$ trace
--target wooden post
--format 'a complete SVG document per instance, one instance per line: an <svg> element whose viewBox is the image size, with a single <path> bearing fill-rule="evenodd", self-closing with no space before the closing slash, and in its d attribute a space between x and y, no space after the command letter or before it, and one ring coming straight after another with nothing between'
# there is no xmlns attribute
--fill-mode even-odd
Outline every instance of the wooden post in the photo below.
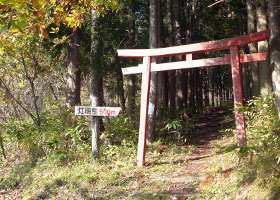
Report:
<svg viewBox="0 0 280 200"><path fill-rule="evenodd" d="M139 136L138 141L137 162L137 166L141 166L140 167L144 166L145 162L146 145L147 129L148 109L149 100L150 88L151 68L152 57L143 57L143 66L142 77L142 81L141 86L142 84L141 93L141 102L140 115L140 119Z"/></svg>
<svg viewBox="0 0 280 200"><path fill-rule="evenodd" d="M242 147L246 146L246 133L245 126L244 113L242 112L238 112L237 108L237 104L244 105L243 95L242 84L242 78L240 64L240 59L239 55L238 48L237 46L234 46L230 47L231 66L232 74L232 79L233 89L234 101L235 119L237 135L237 146Z"/></svg>

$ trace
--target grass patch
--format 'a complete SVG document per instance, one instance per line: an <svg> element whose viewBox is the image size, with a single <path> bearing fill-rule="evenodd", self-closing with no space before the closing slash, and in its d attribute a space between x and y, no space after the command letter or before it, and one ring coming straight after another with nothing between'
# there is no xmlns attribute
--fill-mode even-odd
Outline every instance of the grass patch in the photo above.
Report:
<svg viewBox="0 0 280 200"><path fill-rule="evenodd" d="M159 142L148 148L147 156L147 166L143 168L139 168L135 166L136 156L136 152L135 147L127 148L124 151L124 146L112 146L114 154L109 151L105 152L108 147L104 148L102 158L97 162L92 162L90 156L78 160L74 160L63 164L56 159L48 158L40 159L35 162L25 161L18 165L13 167L13 170L6 174L1 173L2 180L0 184L1 188L9 191L19 187L21 191L20 197L23 199L42 199L46 198L51 199L59 198L80 199L91 198L108 199L135 198L140 199L148 196L157 199L167 198L168 194L157 194L163 191L168 190L170 186L164 181L155 180L150 182L152 175L160 176L173 171L177 167L187 163L186 157L191 151L185 146L178 146L174 145L166 146ZM164 150L159 153L156 149L160 146L164 146Z"/></svg>

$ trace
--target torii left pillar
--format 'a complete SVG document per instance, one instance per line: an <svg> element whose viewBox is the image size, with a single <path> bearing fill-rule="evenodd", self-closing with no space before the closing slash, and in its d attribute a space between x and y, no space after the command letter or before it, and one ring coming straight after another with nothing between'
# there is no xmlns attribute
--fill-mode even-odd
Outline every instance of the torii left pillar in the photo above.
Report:
<svg viewBox="0 0 280 200"><path fill-rule="evenodd" d="M137 163L138 166L144 166L145 162L146 143L147 133L148 123L147 125L148 114L149 98L150 92L150 88L151 68L152 58L148 56L147 56L143 58L143 66L141 90L141 101L140 116L139 135L138 142Z"/></svg>

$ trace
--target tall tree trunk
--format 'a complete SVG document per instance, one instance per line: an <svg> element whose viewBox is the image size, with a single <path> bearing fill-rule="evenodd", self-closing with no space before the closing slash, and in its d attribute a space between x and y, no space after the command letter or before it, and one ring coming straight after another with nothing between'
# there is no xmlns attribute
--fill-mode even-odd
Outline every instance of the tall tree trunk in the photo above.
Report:
<svg viewBox="0 0 280 200"><path fill-rule="evenodd" d="M171 118L175 117L176 113L176 71L173 70L168 72L169 78L169 88L168 92L169 102L169 115ZM174 30L172 8L172 0L167 0L167 22L169 38L168 41L169 46L174 46ZM171 57L170 60L171 62L174 61L174 57Z"/></svg>
<svg viewBox="0 0 280 200"><path fill-rule="evenodd" d="M259 62L259 68L260 88L260 92L261 96L267 95L269 91L272 87L271 82L271 72L268 58L267 60ZM265 0L257 0L258 4L257 5L257 31L263 31L267 29L266 9L266 5ZM258 43L258 52L267 52L268 50L268 42L266 41L262 41Z"/></svg>
<svg viewBox="0 0 280 200"><path fill-rule="evenodd" d="M170 71L169 71L168 75L169 81L168 96L169 100L168 98L169 116L171 118L175 118L176 114L176 71L174 70Z"/></svg>
<svg viewBox="0 0 280 200"><path fill-rule="evenodd" d="M134 118L135 114L135 108L136 82L136 75L129 75L127 78L128 96L127 110L128 114ZM130 23L130 27L132 28L132 32L129 36L130 41L130 45L132 48L135 43L136 28L135 27L135 16L134 18L135 12L135 2L136 1L132 0L130 4L130 15L131 19L129 23ZM132 61L132 66L134 63L134 61Z"/></svg>
<svg viewBox="0 0 280 200"><path fill-rule="evenodd" d="M156 96L157 97L156 93L157 91L157 73L152 71L151 75L150 90L149 107L148 120L147 139L147 144L151 144L154 140L155 120ZM156 48L157 46L157 0L150 0L150 16L149 35L149 48ZM156 62L156 58L153 58L152 62Z"/></svg>
<svg viewBox="0 0 280 200"><path fill-rule="evenodd" d="M275 95L277 108L278 112L278 116L280 117L280 37L279 39L280 31L280 20L279 22L280 14L280 4L279 0L270 0L269 3L269 28L271 29L270 44L270 66L273 71L272 72L272 80L274 93Z"/></svg>
<svg viewBox="0 0 280 200"><path fill-rule="evenodd" d="M183 70L183 89L182 87L183 95L183 107L184 109L188 107L188 94L189 96L188 91L188 86L189 88L188 79L188 70Z"/></svg>
<svg viewBox="0 0 280 200"><path fill-rule="evenodd" d="M244 99L247 100L249 99L249 83L247 73L247 63L242 63L241 68L242 66L242 79L243 93Z"/></svg>
<svg viewBox="0 0 280 200"><path fill-rule="evenodd" d="M249 82L247 74L247 63L241 63L242 73L242 81L243 91L243 95L245 100L248 100L249 96ZM243 14L240 14L239 17L239 35L243 35ZM245 51L243 46L242 48L243 52Z"/></svg>
<svg viewBox="0 0 280 200"><path fill-rule="evenodd" d="M135 116L135 100L136 96L135 98L136 92L136 76L134 75L129 75L127 78L128 95L127 98L128 98L127 109L128 114L133 117Z"/></svg>
<svg viewBox="0 0 280 200"><path fill-rule="evenodd" d="M181 45L181 38L182 40L180 22L182 13L181 12L182 8L180 7L179 6L179 2L177 1L173 1L173 9L171 14L174 13L173 15L174 23L173 21L174 33L175 37L174 38L174 45L177 46ZM176 78L176 105L177 111L181 111L183 107L183 70L176 70L175 74ZM182 56L178 57L176 57L176 60L181 60L182 58Z"/></svg>
<svg viewBox="0 0 280 200"><path fill-rule="evenodd" d="M76 31L71 34L70 41L68 47L67 69L67 73L66 78L67 79L66 84L66 104L68 107L72 107L76 105L81 103L80 95L81 83L81 71L79 67L80 61L80 53L79 49L80 43L80 32L78 27Z"/></svg>
<svg viewBox="0 0 280 200"><path fill-rule="evenodd" d="M177 110L180 112L183 108L183 70L177 70L176 73L176 100Z"/></svg>
<svg viewBox="0 0 280 200"><path fill-rule="evenodd" d="M251 74L250 72L251 82L251 86L252 96L258 96L260 93L259 72L258 63L256 62L251 62L249 63ZM254 5L252 1L253 0L247 0L247 29L248 33L252 33L256 32L255 19ZM250 53L257 53L257 47L255 43L250 43L252 44L248 44Z"/></svg>
<svg viewBox="0 0 280 200"><path fill-rule="evenodd" d="M188 12L186 6L185 8L185 3L187 2L181 1L176 1L176 5L178 9L178 20L180 35L180 45L186 45L187 39L186 41L187 33L187 25L188 27L187 20L188 15L187 12ZM180 82L181 82L182 92L182 106L183 108L187 108L188 92L188 80L187 69L183 69L182 72L181 78L179 78ZM186 55L182 55L182 60L187 60Z"/></svg>
<svg viewBox="0 0 280 200"><path fill-rule="evenodd" d="M190 89L189 102L189 106L192 108L196 107L195 106L195 93L194 89L195 91L194 76L194 69L189 69L189 85Z"/></svg>
<svg viewBox="0 0 280 200"><path fill-rule="evenodd" d="M214 80L213 82L212 77L213 69L211 68L207 68L208 72L209 88L210 88L209 95L210 106L214 107Z"/></svg>
<svg viewBox="0 0 280 200"><path fill-rule="evenodd" d="M209 68L205 69L202 69L204 81L203 82L204 99L204 104L205 106L209 106L209 77L208 79Z"/></svg>
<svg viewBox="0 0 280 200"><path fill-rule="evenodd" d="M162 119L163 115L164 107L168 106L166 105L165 104L165 81L165 73L167 72L157 72L157 90L157 118ZM157 0L158 5L157 12L157 42L158 48L162 48L164 45L163 46L164 41L163 32L162 25L163 27L163 19L161 5L161 0ZM158 58L157 62L160 62L160 59Z"/></svg>
<svg viewBox="0 0 280 200"><path fill-rule="evenodd" d="M196 104L197 110L198 112L202 112L203 111L203 107L202 90L202 84L201 84L202 82L201 69L195 69L195 83L196 91L195 89L196 93Z"/></svg>
<svg viewBox="0 0 280 200"><path fill-rule="evenodd" d="M90 69L90 73L91 77L90 82L91 85L90 90L90 95L91 103L93 107L101 106L102 98L102 88L100 87L102 84L101 65L101 61L99 56L98 55L98 49L99 44L97 38L97 32L96 30L98 23L97 11L93 10L92 12L91 10L91 48ZM99 142L100 128L100 122L99 117L92 116L92 149L93 159L96 160L99 156L99 150L100 146Z"/></svg>
<svg viewBox="0 0 280 200"><path fill-rule="evenodd" d="M177 46L181 45L181 41L182 37L181 35L182 33L180 24L182 12L181 13L182 7L181 8L179 4L181 3L178 1L174 1L173 11L174 15L174 31L175 35L174 40L174 45ZM176 106L178 111L181 111L183 107L183 70L176 70ZM181 60L182 58L182 56L178 57L177 56L177 60Z"/></svg>
<svg viewBox="0 0 280 200"><path fill-rule="evenodd" d="M124 112L126 108L125 105L125 99L123 83L124 82L123 77L123 75L120 67L118 67L119 63L119 59L117 56L116 60L115 67L117 70L117 75L118 73L117 80L117 90L119 99L120 103L119 101L121 107Z"/></svg>
<svg viewBox="0 0 280 200"><path fill-rule="evenodd" d="M163 93L164 100L164 104L165 108L168 108L169 102L169 95L168 91L169 87L169 78L168 71L164 72L164 95Z"/></svg>

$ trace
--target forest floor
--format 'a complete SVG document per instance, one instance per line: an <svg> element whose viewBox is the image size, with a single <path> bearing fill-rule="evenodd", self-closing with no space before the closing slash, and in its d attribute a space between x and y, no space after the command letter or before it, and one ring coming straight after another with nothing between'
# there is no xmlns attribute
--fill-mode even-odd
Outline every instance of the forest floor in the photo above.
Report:
<svg viewBox="0 0 280 200"><path fill-rule="evenodd" d="M92 163L87 160L70 163L62 165L56 165L46 160L38 160L33 163L21 164L16 168L12 169L9 163L1 164L0 178L3 177L0 181L0 199L139 199L250 199L255 199L249 197L247 191L255 191L248 183L247 179L242 176L242 165L240 165L237 153L233 151L227 152L228 147L235 143L235 138L232 132L233 118L232 113L225 109L219 109L211 110L195 118L195 128L186 145L165 145L159 144L148 148L146 159L146 166L142 168L135 167L135 162L136 156L135 152L126 154L125 155L123 147L119 150L115 149L111 160L104 160L97 164ZM6 187L9 183L11 187Z"/></svg>

